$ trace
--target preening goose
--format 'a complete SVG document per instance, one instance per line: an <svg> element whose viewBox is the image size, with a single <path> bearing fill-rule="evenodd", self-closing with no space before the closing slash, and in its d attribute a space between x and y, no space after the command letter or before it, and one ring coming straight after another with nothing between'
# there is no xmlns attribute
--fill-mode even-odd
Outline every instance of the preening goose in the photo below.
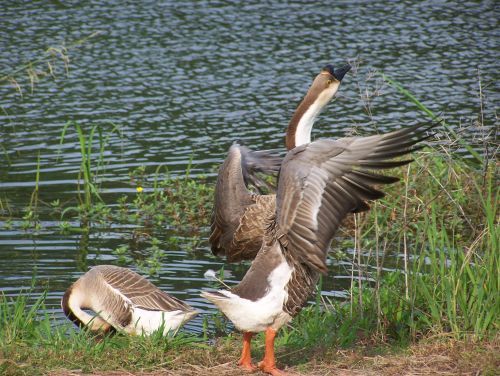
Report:
<svg viewBox="0 0 500 376"><path fill-rule="evenodd" d="M418 125L385 134L366 137L350 137L337 140L323 139L296 147L288 152L281 165L278 182L274 215L269 220L260 249L251 266L240 283L230 290L204 291L201 295L212 302L234 323L235 327L244 333L243 350L238 364L245 368L253 369L250 352L250 344L253 333L266 331L266 344L264 360L259 364L261 369L273 375L282 374L275 366L274 339L279 328L290 321L306 303L321 273L327 274L326 258L331 241L338 226L348 213L370 209L366 201L383 197L384 193L374 188L374 185L394 183L398 178L378 174L372 171L400 166L412 160L392 160L418 149L415 144L427 138L426 132L435 125L427 126Z"/></svg>
<svg viewBox="0 0 500 376"><path fill-rule="evenodd" d="M162 291L142 276L128 269L110 265L103 265L94 267L77 280L73 285L69 287L62 298L61 305L65 315L77 325L81 327L87 327L92 331L105 333L112 330L123 331L129 334L144 334L148 335L163 327L163 334L177 330L183 324L196 316L197 312L190 306ZM83 310L91 310L95 312L95 317Z"/></svg>
<svg viewBox="0 0 500 376"><path fill-rule="evenodd" d="M225 161L220 167L215 191L214 214L212 219L210 241L212 252L216 255L225 255L228 262L254 259L260 248L269 217L274 215L276 204L276 194L261 195L253 193L246 188L250 180L255 177L254 172L259 171L267 173L278 172L282 160L273 156L266 152L254 152L247 148L235 144L230 149ZM347 64L337 70L330 64L324 67L313 81L306 95L297 108L287 128L285 142L288 151L296 146L310 142L312 127L317 116L325 106L335 95L345 74L350 70L351 66ZM260 182L251 181L256 185Z"/></svg>

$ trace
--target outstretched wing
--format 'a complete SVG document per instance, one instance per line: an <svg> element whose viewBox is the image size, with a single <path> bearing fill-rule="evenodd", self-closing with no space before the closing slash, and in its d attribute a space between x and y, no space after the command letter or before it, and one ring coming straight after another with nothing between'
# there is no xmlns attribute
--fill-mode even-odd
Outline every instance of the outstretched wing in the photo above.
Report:
<svg viewBox="0 0 500 376"><path fill-rule="evenodd" d="M278 184L277 203L277 222L280 232L285 236L280 239L290 252L314 269L326 273L326 254L335 231L348 213L361 211L369 209L366 201L383 197L384 193L374 188L373 184L386 184L397 182L397 178L381 175L370 171L400 166L408 163L412 160L395 160L391 159L419 149L413 145L428 137L425 132L436 125L426 126L419 125L381 135L347 138L336 140L323 139L296 148L289 152L283 162Z"/></svg>
<svg viewBox="0 0 500 376"><path fill-rule="evenodd" d="M210 241L213 254L224 255L231 262L254 258L259 249L267 223L267 219L275 213L275 195L258 195L251 192L247 189L248 183L261 188L266 183L257 176L258 171L267 174L278 173L282 159L274 156L264 151L253 151L243 146L233 143L224 162L220 168L216 185L214 209L212 219Z"/></svg>

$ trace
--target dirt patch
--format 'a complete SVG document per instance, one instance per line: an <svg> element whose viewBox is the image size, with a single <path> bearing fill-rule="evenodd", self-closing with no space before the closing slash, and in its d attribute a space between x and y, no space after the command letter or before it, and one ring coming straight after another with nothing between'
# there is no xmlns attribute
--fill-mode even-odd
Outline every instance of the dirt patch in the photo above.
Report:
<svg viewBox="0 0 500 376"><path fill-rule="evenodd" d="M417 376L436 375L440 376L457 375L497 375L500 370L500 343L499 339L489 342L469 342L429 339L416 344L396 353L390 348L381 348L377 349L388 353L380 355L368 355L373 349L366 347L332 351L325 355L321 361L311 360L305 363L288 367L279 361L279 365L290 375L325 376L356 376L381 375L388 376L413 375ZM53 376L88 376L92 375L115 376L129 375L136 376L220 376L246 375L250 374L236 367L238 356L233 348L228 354L215 354L211 351L199 351L195 354L191 353L182 355L166 368L160 367L152 372L132 372L123 370L107 372L84 373L78 370L55 370L48 375ZM251 374L255 376L262 376L266 374L258 371ZM199 364L193 364L193 359Z"/></svg>

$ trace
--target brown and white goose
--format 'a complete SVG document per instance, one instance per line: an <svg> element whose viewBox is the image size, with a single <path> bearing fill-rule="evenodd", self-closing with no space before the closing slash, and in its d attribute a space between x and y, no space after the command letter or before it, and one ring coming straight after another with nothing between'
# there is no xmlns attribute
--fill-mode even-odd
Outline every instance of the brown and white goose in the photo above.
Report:
<svg viewBox="0 0 500 376"><path fill-rule="evenodd" d="M279 171L282 159L275 157L264 151L254 152L242 146L236 144L231 147L227 156L219 171L215 192L214 214L212 220L210 240L212 251L215 255L225 255L228 262L235 262L254 259L261 246L267 224L267 218L274 213L276 205L276 194L261 195L250 192L247 188L248 184L261 185L261 181L254 181L256 171L272 174ZM287 128L285 142L288 151L296 146L310 142L312 127L318 115L328 102L330 102L338 90L343 77L352 67L347 64L338 69L334 69L333 65L329 64L323 68L313 81L306 95L297 108Z"/></svg>
<svg viewBox="0 0 500 376"><path fill-rule="evenodd" d="M426 132L435 125L427 126L418 125L385 134L366 137L352 137L336 140L324 139L298 146L288 152L281 165L278 181L275 212L268 218L268 225L258 254L241 282L231 290L205 291L201 295L215 304L234 324L236 328L244 333L243 349L239 364L244 368L253 369L250 351L250 344L253 333L266 331L266 346L264 359L259 364L260 368L273 375L282 374L275 366L274 339L279 328L290 321L306 303L321 273L327 273L326 259L328 250L336 229L348 213L370 209L366 201L383 197L384 193L374 188L374 185L394 183L398 178L378 174L372 171L400 166L412 160L392 160L418 149L415 144L427 138Z"/></svg>
<svg viewBox="0 0 500 376"><path fill-rule="evenodd" d="M131 334L143 334L148 335L162 327L164 336L170 332L174 332L183 324L196 316L197 312L190 306L162 291L142 276L128 269L110 265L102 265L94 267L77 280L73 285L69 287L62 298L61 305L65 315L77 325L81 327L86 327L93 331L103 333L111 331L121 331ZM95 312L95 317L83 310L91 310Z"/></svg>

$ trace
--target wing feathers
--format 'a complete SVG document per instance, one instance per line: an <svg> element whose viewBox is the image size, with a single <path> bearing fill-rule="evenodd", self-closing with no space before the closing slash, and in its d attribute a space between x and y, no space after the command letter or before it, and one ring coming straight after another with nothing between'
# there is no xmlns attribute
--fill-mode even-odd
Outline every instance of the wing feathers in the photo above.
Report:
<svg viewBox="0 0 500 376"><path fill-rule="evenodd" d="M398 160L391 159L410 153L424 146L413 146L429 137L426 132L439 124L427 126L418 125L398 130L387 134L364 137L354 137L337 140L319 140L309 144L300 146L289 152L282 163L276 200L276 219L278 227L285 237L286 248L310 267L321 272L326 273L326 254L334 234L340 223L349 212L365 211L369 208L365 200L374 200L383 197L384 193L376 189L372 185L394 183L400 179L375 173L370 170L392 168L410 163L412 159Z"/></svg>
<svg viewBox="0 0 500 376"><path fill-rule="evenodd" d="M240 261L246 259L253 259L259 250L269 217L273 216L275 211L275 195L260 196L252 193L248 190L247 185L251 184L259 188L269 185L259 177L257 173L273 174L278 172L281 164L281 158L276 157L265 151L256 152L234 143L230 148L227 156L219 171L216 185L214 209L212 217L211 232L209 240L213 253L217 255L224 254L229 262Z"/></svg>
<svg viewBox="0 0 500 376"><path fill-rule="evenodd" d="M388 184L397 182L400 179L395 177L390 176L382 175L370 172L366 172L361 170L357 170L352 172L349 176L349 178L358 179L363 182L367 184Z"/></svg>
<svg viewBox="0 0 500 376"><path fill-rule="evenodd" d="M117 305L121 302L125 302L147 310L171 311L175 310L188 311L193 308L174 297L169 295L158 288L146 279L138 274L128 269L109 265L104 265L96 268L100 276L105 282L112 289L108 296L114 295L119 296L114 304Z"/></svg>

